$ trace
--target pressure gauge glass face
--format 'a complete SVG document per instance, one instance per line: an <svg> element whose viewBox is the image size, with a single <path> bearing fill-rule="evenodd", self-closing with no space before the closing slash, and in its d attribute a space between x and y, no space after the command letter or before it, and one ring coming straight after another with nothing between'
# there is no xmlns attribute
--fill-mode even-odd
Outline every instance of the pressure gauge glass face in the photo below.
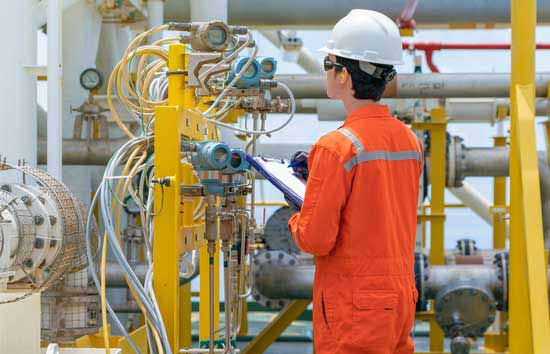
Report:
<svg viewBox="0 0 550 354"><path fill-rule="evenodd" d="M273 62L269 60L265 60L262 64L262 70L264 73L271 74L274 70L274 64Z"/></svg>
<svg viewBox="0 0 550 354"><path fill-rule="evenodd" d="M82 73L80 77L80 82L83 88L87 90L91 90L98 89L103 83L103 79L100 73L97 69L92 68L88 68L90 69L87 69L83 72Z"/></svg>
<svg viewBox="0 0 550 354"><path fill-rule="evenodd" d="M243 77L249 79L249 78L253 78L257 75L258 71L256 65L255 66L253 62L248 68L243 75Z"/></svg>
<svg viewBox="0 0 550 354"><path fill-rule="evenodd" d="M226 32L222 27L218 26L213 26L208 30L207 34L207 38L210 44L215 46L219 46L223 45L226 41L227 37L227 33Z"/></svg>

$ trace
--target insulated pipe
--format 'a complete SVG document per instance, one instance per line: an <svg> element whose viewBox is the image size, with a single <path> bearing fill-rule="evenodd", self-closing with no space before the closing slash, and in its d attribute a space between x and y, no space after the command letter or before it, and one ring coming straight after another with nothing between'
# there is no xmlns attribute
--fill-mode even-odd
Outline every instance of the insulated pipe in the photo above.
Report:
<svg viewBox="0 0 550 354"><path fill-rule="evenodd" d="M48 104L47 119L48 134L47 135L47 169L48 173L58 180L62 181L62 150L63 128L63 112L62 79L63 75L62 60L62 0L49 0L47 10L48 40L47 91L47 100Z"/></svg>
<svg viewBox="0 0 550 354"><path fill-rule="evenodd" d="M323 73L323 68L321 64L317 58L304 46L302 46L299 51L297 59L297 64L308 73L312 73L319 74ZM260 33L274 45L278 48L282 50L282 44L276 31L268 30L260 31Z"/></svg>
<svg viewBox="0 0 550 354"><path fill-rule="evenodd" d="M509 97L510 75L505 73L471 73L435 74L398 74L396 79L389 84L383 98L438 98L461 97ZM274 78L287 85L291 90L296 98L326 98L326 75L314 74L305 75L279 75ZM547 97L547 85L550 80L550 73L536 74L536 97ZM272 91L273 96L286 96L282 89L277 88Z"/></svg>
<svg viewBox="0 0 550 354"><path fill-rule="evenodd" d="M463 183L462 187L449 187L448 190L458 199L466 206L470 209L477 215L490 225L494 224L493 223L493 216L491 213L491 203L480 193L476 189L466 182Z"/></svg>
<svg viewBox="0 0 550 354"><path fill-rule="evenodd" d="M228 7L228 19L231 24L237 24L251 27L290 28L329 28L353 9L364 8L381 12L393 19L398 18L402 11L405 2L401 0L348 0L344 2L336 0L290 0L268 1L246 0L231 0ZM510 23L510 3L505 1L470 0L466 1L444 0L422 0L414 14L414 18L418 26L426 25L449 24ZM190 13L190 0L171 0L166 2L165 7L166 20L171 21L187 22L191 20ZM550 1L538 1L538 22L550 21ZM216 6L210 5L210 11L216 11ZM210 2L202 0L205 4Z"/></svg>

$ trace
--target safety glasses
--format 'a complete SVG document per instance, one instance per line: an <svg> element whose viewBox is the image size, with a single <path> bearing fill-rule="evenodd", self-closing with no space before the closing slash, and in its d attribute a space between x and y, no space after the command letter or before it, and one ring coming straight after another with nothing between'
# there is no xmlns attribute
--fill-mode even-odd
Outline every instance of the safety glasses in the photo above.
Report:
<svg viewBox="0 0 550 354"><path fill-rule="evenodd" d="M327 56L325 56L323 63L325 72L333 69L336 68L340 69L340 70L344 68L344 65L341 64L333 61Z"/></svg>

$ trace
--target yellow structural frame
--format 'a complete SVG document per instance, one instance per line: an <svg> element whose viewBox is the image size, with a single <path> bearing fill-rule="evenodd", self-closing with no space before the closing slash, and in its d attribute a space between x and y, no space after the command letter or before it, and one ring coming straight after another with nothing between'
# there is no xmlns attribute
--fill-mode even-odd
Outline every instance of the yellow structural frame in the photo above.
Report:
<svg viewBox="0 0 550 354"><path fill-rule="evenodd" d="M436 108L431 110L431 122L416 122L411 125L414 130L429 130L431 143L430 146L430 174L431 196L430 214L418 216L424 221L430 221L430 254L429 256L430 264L439 265L445 264L444 239L445 205L446 165L446 130L447 122L446 113L444 108ZM434 352L442 352L444 348L444 334L434 318L433 311L429 317L430 321L430 351ZM433 308L433 301L429 303Z"/></svg>
<svg viewBox="0 0 550 354"><path fill-rule="evenodd" d="M540 284L547 284L547 268L543 243L542 218L537 155L535 133L535 56L536 0L511 0L512 53L511 92L511 122L510 177L511 201L510 230L510 247L509 316L510 320L509 349L511 354L531 353L536 354L550 353L550 324L547 287Z"/></svg>
<svg viewBox="0 0 550 354"><path fill-rule="evenodd" d="M195 221L193 215L197 204L195 198L185 198L180 195L180 185L196 183L192 166L181 162L181 141L183 137L198 141L217 138L217 130L212 124L208 123L198 114L193 112L196 103L193 89L187 86L187 57L184 44L174 44L169 47L168 66L170 70L168 92L168 105L156 108L155 133L155 179L170 179L170 186L157 186L155 192L155 205L158 211L155 217L155 244L153 258L153 280L155 293L164 322L170 343L174 351L191 346L191 297L190 284L179 286L179 260L182 253L205 247L203 221ZM208 288L203 286L204 281L201 281L200 303L200 328L209 327L208 309L203 308L204 304L209 305ZM204 276L208 277L208 267L202 267L202 260L206 258L201 253L201 280ZM217 306L216 317L219 318L219 306Z"/></svg>
<svg viewBox="0 0 550 354"><path fill-rule="evenodd" d="M277 339L292 322L300 317L307 308L311 302L311 300L294 300L284 307L277 315L274 319L270 321L264 329L242 350L241 354L259 354L264 353L271 344L277 340Z"/></svg>

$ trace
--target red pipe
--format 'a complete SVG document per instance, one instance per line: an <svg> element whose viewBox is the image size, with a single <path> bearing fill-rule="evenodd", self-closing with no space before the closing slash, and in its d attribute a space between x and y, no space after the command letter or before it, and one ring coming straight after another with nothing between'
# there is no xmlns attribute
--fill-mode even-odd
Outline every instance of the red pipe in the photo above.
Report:
<svg viewBox="0 0 550 354"><path fill-rule="evenodd" d="M430 51L439 50L510 50L510 44L489 44L491 43L483 44L457 43L424 42L414 43L403 42L403 49L412 50L420 50L425 51L432 50ZM550 49L550 43L544 43L542 44L537 44L536 49L546 50Z"/></svg>
<svg viewBox="0 0 550 354"><path fill-rule="evenodd" d="M404 50L419 50L425 52L427 64L432 72L437 73L439 72L439 70L433 61L433 52L439 50L510 50L510 44L493 44L489 43L485 44L459 43L424 42L414 43L403 42L402 45ZM550 44L546 43L541 44L537 44L535 49L546 50L550 50Z"/></svg>

